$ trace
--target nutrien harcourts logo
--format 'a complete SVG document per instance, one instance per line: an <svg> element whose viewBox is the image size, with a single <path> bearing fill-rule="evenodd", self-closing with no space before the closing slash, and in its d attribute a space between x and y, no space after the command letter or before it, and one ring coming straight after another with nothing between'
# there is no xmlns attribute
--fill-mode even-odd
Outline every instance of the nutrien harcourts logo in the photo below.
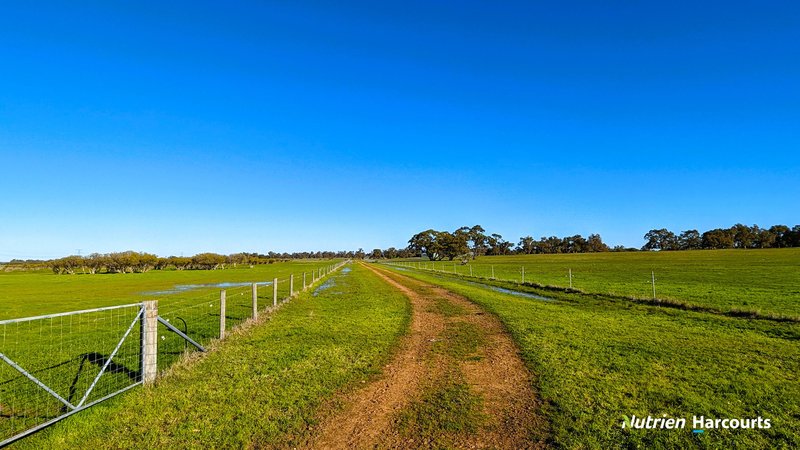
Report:
<svg viewBox="0 0 800 450"><path fill-rule="evenodd" d="M707 430L716 429L768 429L772 427L771 419L764 419L759 416L756 418L708 418L704 416L692 416L691 421L693 433L698 434L703 433ZM627 416L623 416L622 429L640 429L653 430L662 429L666 430L685 429L687 424L687 418L680 418L668 417L665 413L660 417L654 417L649 415L645 417L638 417L633 414L630 418Z"/></svg>

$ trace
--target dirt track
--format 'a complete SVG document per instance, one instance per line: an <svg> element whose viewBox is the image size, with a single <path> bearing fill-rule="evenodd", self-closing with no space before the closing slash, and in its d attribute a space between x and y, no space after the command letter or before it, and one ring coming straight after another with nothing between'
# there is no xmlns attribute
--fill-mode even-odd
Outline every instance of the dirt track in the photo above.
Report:
<svg viewBox="0 0 800 450"><path fill-rule="evenodd" d="M539 414L539 400L532 387L532 378L520 358L516 347L498 320L468 300L445 289L385 270L367 266L379 277L402 292L411 300L412 316L409 333L402 338L397 352L385 367L380 378L343 398L344 409L325 415L306 447L315 449L388 448L426 448L431 444L400 429L397 422L399 415L421 396L424 391L442 380L447 370L441 346L448 346L445 331L455 323L474 325L481 333L474 356L456 361L456 369L463 377L471 392L482 399L482 420L475 429L450 436L450 445L460 448L543 448L545 422ZM449 314L441 309L442 305L456 309L460 314Z"/></svg>

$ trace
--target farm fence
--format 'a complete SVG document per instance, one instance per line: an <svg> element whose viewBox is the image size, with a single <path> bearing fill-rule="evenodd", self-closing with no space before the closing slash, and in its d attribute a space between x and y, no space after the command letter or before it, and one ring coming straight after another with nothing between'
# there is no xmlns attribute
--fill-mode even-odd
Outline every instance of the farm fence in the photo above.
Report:
<svg viewBox="0 0 800 450"><path fill-rule="evenodd" d="M266 283L236 284L219 292L198 297L146 301L138 303L14 319L0 321L0 448L5 446L69 416L137 386L155 381L158 373L177 361L186 351L206 351L205 346L214 339L224 339L227 332L248 320L257 318L260 312L272 312L283 303L350 261L344 261L302 274L302 290L293 275Z"/></svg>
<svg viewBox="0 0 800 450"><path fill-rule="evenodd" d="M498 264L497 266L490 264L461 264L457 262L435 261L422 261L418 262L387 262L388 265L423 271L434 272L454 275L462 277L484 279L522 284L532 284L536 282L541 285L545 285L553 287L574 289L574 274L572 268L564 268L559 274L554 274L552 269L548 271L547 275L540 273L533 274L523 265ZM642 293L652 292L652 299L657 299L656 285L657 280L656 273L653 269L648 273L643 273L633 276L634 280L618 280L618 284L625 283L638 287L634 292L628 292L628 295L640 297ZM592 279L595 284L600 280L596 274Z"/></svg>

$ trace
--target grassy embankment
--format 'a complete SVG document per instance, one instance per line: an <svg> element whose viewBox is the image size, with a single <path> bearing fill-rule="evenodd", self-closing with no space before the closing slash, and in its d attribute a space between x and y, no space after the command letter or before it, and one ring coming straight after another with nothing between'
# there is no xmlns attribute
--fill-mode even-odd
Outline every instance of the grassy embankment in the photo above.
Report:
<svg viewBox="0 0 800 450"><path fill-rule="evenodd" d="M17 444L17 448L231 448L269 446L289 447L302 440L314 423L316 408L338 391L349 389L377 373L400 335L407 327L410 311L406 298L363 268L354 267L352 273L334 275L334 282L315 296L307 292L288 303L275 315L254 326L245 328L221 342L208 354L194 356L175 366L154 386L132 391L70 418L43 432Z"/></svg>
<svg viewBox="0 0 800 450"><path fill-rule="evenodd" d="M800 440L800 324L741 318L626 302L614 298L523 288L555 300L545 301L495 291L492 286L481 285L450 275L403 269L404 274L441 285L469 298L500 317L518 344L529 368L538 375L540 393L545 403L544 411L551 425L555 445L565 448L798 448ZM769 430L707 430L702 434L692 434L692 415L716 418L770 418L773 425ZM687 430L622 430L623 415L669 417L688 418ZM502 287L520 289L514 283L496 283Z"/></svg>
<svg viewBox="0 0 800 450"><path fill-rule="evenodd" d="M411 261L413 267L432 268L441 271L469 275L471 265L474 277L490 278L494 268L494 278L522 282L522 268L524 267L526 282L546 286L569 287L569 269L573 270L573 288L589 293L598 293L645 299L652 298L651 272L655 272L657 298L682 305L703 307L721 311L752 312L765 316L784 316L800 318L800 248L785 249L727 250L692 251L525 255L482 257L466 265L450 262Z"/></svg>

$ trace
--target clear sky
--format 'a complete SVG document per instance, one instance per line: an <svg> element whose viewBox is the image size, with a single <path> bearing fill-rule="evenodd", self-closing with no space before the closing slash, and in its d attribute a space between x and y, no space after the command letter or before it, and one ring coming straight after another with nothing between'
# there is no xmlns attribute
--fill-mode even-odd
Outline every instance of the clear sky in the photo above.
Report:
<svg viewBox="0 0 800 450"><path fill-rule="evenodd" d="M166 255L202 252L333 250L401 246L417 231L479 224L515 243L522 236L601 234L607 243L641 247L643 234L651 228L706 229L742 224L800 224L800 5L796 2L439 2L406 0L399 2L11 2L2 6L0 21L0 260L132 249Z"/></svg>

